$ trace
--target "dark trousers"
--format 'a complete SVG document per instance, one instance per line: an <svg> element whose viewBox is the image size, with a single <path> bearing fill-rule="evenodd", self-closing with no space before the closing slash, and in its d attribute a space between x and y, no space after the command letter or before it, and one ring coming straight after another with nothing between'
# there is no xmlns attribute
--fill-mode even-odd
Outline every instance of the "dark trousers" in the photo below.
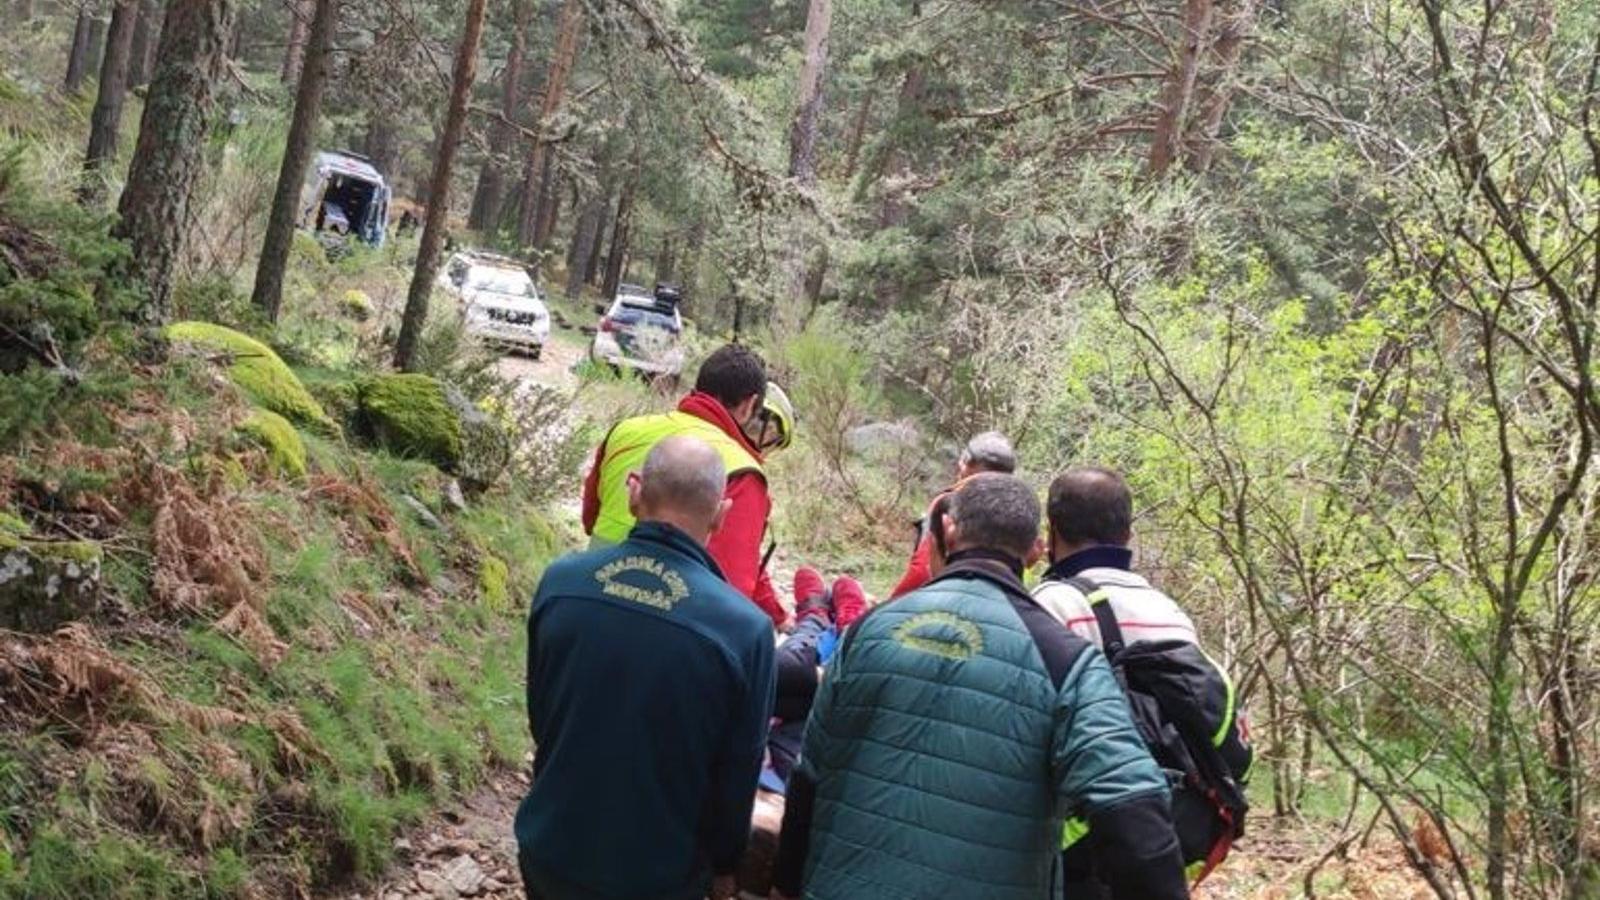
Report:
<svg viewBox="0 0 1600 900"><path fill-rule="evenodd" d="M823 616L807 616L799 622L787 640L777 648L775 656L776 682L774 717L780 721L770 730L768 745L772 768L777 775L786 781L799 755L805 724L815 699L818 683L818 642L833 626Z"/></svg>

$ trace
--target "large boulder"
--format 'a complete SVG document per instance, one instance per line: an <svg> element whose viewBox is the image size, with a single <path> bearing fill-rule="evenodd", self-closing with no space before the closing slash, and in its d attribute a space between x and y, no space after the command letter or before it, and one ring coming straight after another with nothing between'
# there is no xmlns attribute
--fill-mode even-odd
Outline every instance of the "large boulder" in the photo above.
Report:
<svg viewBox="0 0 1600 900"><path fill-rule="evenodd" d="M268 458L280 474L293 478L304 477L307 472L307 451L299 433L287 419L271 411L257 409L238 426L240 434L266 451Z"/></svg>
<svg viewBox="0 0 1600 900"><path fill-rule="evenodd" d="M99 544L89 541L43 541L0 529L0 628L36 633L48 633L66 622L85 617L94 611L100 596L102 552Z"/></svg>
<svg viewBox="0 0 1600 900"><path fill-rule="evenodd" d="M358 417L362 432L379 446L394 453L426 459L473 486L484 487L500 477L510 461L510 441L506 432L455 388L424 374L398 374L377 377L361 382L358 395Z"/></svg>
<svg viewBox="0 0 1600 900"><path fill-rule="evenodd" d="M270 347L240 332L212 323L191 321L172 324L164 331L169 340L225 354L230 358L229 377L253 402L298 424L326 435L336 435L339 429L294 373Z"/></svg>
<svg viewBox="0 0 1600 900"><path fill-rule="evenodd" d="M845 434L845 447L854 455L873 458L891 457L919 448L921 441L921 435L914 423L908 420L869 423L849 429Z"/></svg>

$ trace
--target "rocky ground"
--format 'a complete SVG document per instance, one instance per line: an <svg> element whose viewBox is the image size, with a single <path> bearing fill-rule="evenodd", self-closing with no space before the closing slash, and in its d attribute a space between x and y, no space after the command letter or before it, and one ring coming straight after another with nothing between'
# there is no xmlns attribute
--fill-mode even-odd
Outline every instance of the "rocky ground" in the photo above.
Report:
<svg viewBox="0 0 1600 900"><path fill-rule="evenodd" d="M331 895L326 900L450 900L473 898L480 900L521 900L524 896L516 864L516 845L511 829L516 806L528 785L525 774L501 774L433 821L395 843L397 863L389 875L365 890Z"/></svg>

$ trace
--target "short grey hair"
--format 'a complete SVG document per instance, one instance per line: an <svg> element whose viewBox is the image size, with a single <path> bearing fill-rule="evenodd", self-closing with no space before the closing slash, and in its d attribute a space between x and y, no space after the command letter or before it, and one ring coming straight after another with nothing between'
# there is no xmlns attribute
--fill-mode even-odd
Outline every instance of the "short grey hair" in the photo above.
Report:
<svg viewBox="0 0 1600 900"><path fill-rule="evenodd" d="M956 521L961 549L982 549L1000 551L1022 560L1028 556L1039 536L1041 515L1040 503L1031 486L1015 476L997 473L982 473L967 480L954 494L951 513Z"/></svg>
<svg viewBox="0 0 1600 900"><path fill-rule="evenodd" d="M972 437L963 450L960 459L961 463L983 471L1005 474L1013 473L1017 466L1015 451L1009 439L997 431L986 431Z"/></svg>
<svg viewBox="0 0 1600 900"><path fill-rule="evenodd" d="M726 486L725 466L717 452L703 440L685 435L674 435L659 441L648 454L640 472L642 501L651 510L657 512L672 511L684 516L709 523L719 509Z"/></svg>

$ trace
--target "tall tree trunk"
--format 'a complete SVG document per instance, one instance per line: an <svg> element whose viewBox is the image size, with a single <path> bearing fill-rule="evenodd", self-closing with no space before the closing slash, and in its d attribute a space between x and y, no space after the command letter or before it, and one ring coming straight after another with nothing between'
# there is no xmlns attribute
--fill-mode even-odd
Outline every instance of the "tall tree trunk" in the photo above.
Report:
<svg viewBox="0 0 1600 900"><path fill-rule="evenodd" d="M597 214L593 229L593 238L587 256L582 261L583 283L598 286L602 270L600 264L603 256L605 231L605 220L611 206L614 186L607 180L603 195L597 200Z"/></svg>
<svg viewBox="0 0 1600 900"><path fill-rule="evenodd" d="M1232 9L1225 13L1212 47L1214 69L1203 84L1196 104L1198 127L1186 142L1187 166L1199 174L1207 171L1214 160L1222 125L1232 98L1234 83L1247 39L1254 24L1259 0L1232 0Z"/></svg>
<svg viewBox="0 0 1600 900"><path fill-rule="evenodd" d="M170 0L160 38L157 67L150 86L128 178L119 203L120 220L115 230L131 245L134 263L148 290L141 317L147 324L165 323L175 269L182 251L191 196L204 164L203 152L212 124L216 90L226 61L225 50L237 8L233 0Z"/></svg>
<svg viewBox="0 0 1600 900"><path fill-rule="evenodd" d="M535 4L530 0L512 0L513 28L501 87L501 114L504 120L492 124L489 133L489 153L480 170L468 221L469 227L480 232L494 231L501 219L507 162L519 142L517 131L509 124L517 121L523 105L523 89L527 36Z"/></svg>
<svg viewBox="0 0 1600 900"><path fill-rule="evenodd" d="M135 26L139 13L139 0L117 0L113 7L106 48L102 60L96 99L91 118L91 129L78 194L80 202L91 206L104 197L106 170L114 160L116 154L124 99L126 94L130 54Z"/></svg>
<svg viewBox="0 0 1600 900"><path fill-rule="evenodd" d="M669 283L674 280L676 271L675 247L670 233L662 236L661 245L655 260L655 282L660 283Z"/></svg>
<svg viewBox="0 0 1600 900"><path fill-rule="evenodd" d="M469 0L462 36L456 54L452 76L452 88L444 127L436 154L429 194L428 208L394 357L394 366L403 371L412 371L416 345L426 318L449 214L449 191L453 165L466 119L467 107L476 73L477 58L485 14L486 0Z"/></svg>
<svg viewBox="0 0 1600 900"><path fill-rule="evenodd" d="M362 145L364 154L373 161L374 165L392 186L399 182L399 167L401 162L400 145L394 117L388 110L369 109L369 118Z"/></svg>
<svg viewBox="0 0 1600 900"><path fill-rule="evenodd" d="M280 81L285 84L296 84L299 80L306 56L309 30L312 26L310 20L314 17L318 0L288 0L287 11L289 28L282 65L280 71Z"/></svg>
<svg viewBox="0 0 1600 900"><path fill-rule="evenodd" d="M816 183L818 122L822 106L822 84L827 65L829 35L831 24L831 0L810 0L804 38L804 55L798 88L798 104L790 127L789 138L790 146L789 175L805 187Z"/></svg>
<svg viewBox="0 0 1600 900"><path fill-rule="evenodd" d="M1159 102L1159 108L1147 164L1148 175L1158 178L1165 174L1179 154L1193 97L1201 55L1209 42L1215 0L1186 0L1183 23L1171 68L1163 84Z"/></svg>
<svg viewBox="0 0 1600 900"><path fill-rule="evenodd" d="M901 123L924 114L922 108L927 88L926 70L920 61L915 63L906 71L897 98L896 121ZM885 193L881 201L878 218L880 227L899 227L906 223L909 213L909 205L905 202L903 190L898 186ZM891 135L892 143L884 154L882 173L899 182L908 180L911 172L911 162L908 151Z"/></svg>
<svg viewBox="0 0 1600 900"><path fill-rule="evenodd" d="M877 91L874 86L869 85L863 96L849 135L846 152L846 161L843 176L847 181L855 176L868 122Z"/></svg>
<svg viewBox="0 0 1600 900"><path fill-rule="evenodd" d="M78 9L69 53L67 70L63 82L63 91L70 95L75 95L80 91L89 68L91 31L94 15L90 6L86 4Z"/></svg>
<svg viewBox="0 0 1600 900"><path fill-rule="evenodd" d="M576 221L567 260L568 275L565 290L566 296L571 299L579 298L584 285L589 281L592 262L596 257L608 204L607 198L602 194L598 194L586 201Z"/></svg>
<svg viewBox="0 0 1600 900"><path fill-rule="evenodd" d="M306 174L313 155L323 93L327 78L329 50L337 19L337 0L311 0L313 8L303 66L299 72L294 110L253 287L252 302L270 322L277 322L281 303L284 274L292 244L295 226L302 210L302 192Z"/></svg>
<svg viewBox="0 0 1600 900"><path fill-rule="evenodd" d="M810 0L804 39L804 54L798 89L798 102L789 132L790 147L789 174L801 188L813 188L817 181L817 138L823 99L822 87L828 60L828 42L831 25L831 0ZM782 304L779 320L790 333L798 328L800 304L809 282L808 259L812 242L810 216L803 214L792 217L784 267L788 283L788 297L795 302Z"/></svg>
<svg viewBox="0 0 1600 900"><path fill-rule="evenodd" d="M564 0L558 18L556 40L546 78L535 129L542 131L545 121L556 112L564 98L568 78L574 63L583 11L582 0ZM535 239L542 198L539 188L545 176L546 164L546 148L543 140L535 138L523 170L523 203L517 233L519 244L540 247Z"/></svg>
<svg viewBox="0 0 1600 900"><path fill-rule="evenodd" d="M608 299L615 296L621 281L628 247L634 197L640 173L639 163L635 162L622 191L612 229L610 248L607 259L601 294Z"/></svg>
<svg viewBox="0 0 1600 900"><path fill-rule="evenodd" d="M128 87L135 88L148 84L153 67L155 49L161 23L162 5L156 0L136 0L139 10L131 45L128 66Z"/></svg>
<svg viewBox="0 0 1600 900"><path fill-rule="evenodd" d="M105 37L107 29L107 20L100 17L98 7L95 14L90 20L87 64L85 75L92 72L97 72L101 64L104 54Z"/></svg>
<svg viewBox="0 0 1600 900"><path fill-rule="evenodd" d="M533 242L534 247L541 250L546 246L554 227L559 205L559 186L555 162L552 154L545 151L543 167L544 171L539 183L539 189L537 194Z"/></svg>

